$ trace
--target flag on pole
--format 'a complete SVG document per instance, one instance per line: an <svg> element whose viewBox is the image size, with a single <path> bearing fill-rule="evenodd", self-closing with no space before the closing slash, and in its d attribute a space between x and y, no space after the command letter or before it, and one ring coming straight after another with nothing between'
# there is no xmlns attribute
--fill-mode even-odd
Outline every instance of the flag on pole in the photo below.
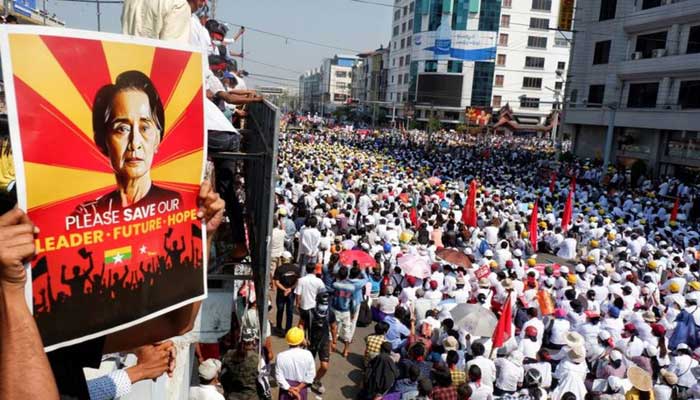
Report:
<svg viewBox="0 0 700 400"><path fill-rule="evenodd" d="M466 226L473 227L477 227L477 214L475 202L476 200L477 185L476 180L472 180L469 187L468 198L462 213L462 220Z"/></svg>
<svg viewBox="0 0 700 400"><path fill-rule="evenodd" d="M417 209L415 205L415 204L411 207L410 211L409 216L411 222L413 226L416 230L419 228L418 222Z"/></svg>
<svg viewBox="0 0 700 400"><path fill-rule="evenodd" d="M572 206L573 196L574 190L569 190L569 191L565 205L564 212L563 211L561 226L563 231L565 232L567 231L572 218Z"/></svg>
<svg viewBox="0 0 700 400"><path fill-rule="evenodd" d="M494 349L502 347L506 341L508 341L512 335L512 309L511 300L512 292L510 292L507 297L497 324L493 334L492 340Z"/></svg>
<svg viewBox="0 0 700 400"><path fill-rule="evenodd" d="M680 203L679 197L676 197L676 199L671 213L670 220L672 221L676 221Z"/></svg>
<svg viewBox="0 0 700 400"><path fill-rule="evenodd" d="M536 199L533 208L531 215L529 227L529 233L530 241L532 245L533 251L537 252L538 234L538 225L537 227L538 221L538 199Z"/></svg>
<svg viewBox="0 0 700 400"><path fill-rule="evenodd" d="M574 176L572 176L571 181L571 191L574 192L576 191L576 177Z"/></svg>

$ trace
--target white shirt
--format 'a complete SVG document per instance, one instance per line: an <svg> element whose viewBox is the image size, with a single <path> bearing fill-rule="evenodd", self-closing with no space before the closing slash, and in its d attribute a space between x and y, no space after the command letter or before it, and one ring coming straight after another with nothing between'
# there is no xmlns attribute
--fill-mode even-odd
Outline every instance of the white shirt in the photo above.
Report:
<svg viewBox="0 0 700 400"><path fill-rule="evenodd" d="M493 383L496 378L496 369L495 365L493 361L483 356L478 356L467 363L465 370L468 371L472 365L476 365L480 368L482 375L481 381L484 386L488 386L489 388L493 388Z"/></svg>
<svg viewBox="0 0 700 400"><path fill-rule="evenodd" d="M190 33L190 23L191 9L186 0L124 0L121 19L122 25L122 33L128 35L174 41L184 44L189 43Z"/></svg>
<svg viewBox="0 0 700 400"><path fill-rule="evenodd" d="M299 256L303 255L312 256L317 255L321 239L321 235L318 229L314 228L303 228L300 234L299 243Z"/></svg>
<svg viewBox="0 0 700 400"><path fill-rule="evenodd" d="M524 366L524 371L526 372L530 369L535 369L539 371L542 378L542 387L546 389L550 388L552 381L552 368L550 363L544 362L538 362L540 363L526 364Z"/></svg>
<svg viewBox="0 0 700 400"><path fill-rule="evenodd" d="M285 231L278 228L274 228L271 237L270 253L270 257L275 258L281 257L284 250Z"/></svg>
<svg viewBox="0 0 700 400"><path fill-rule="evenodd" d="M316 297L319 292L325 290L325 286L322 280L318 278L315 274L308 274L297 281L297 285L294 293L300 296L300 308L303 310L310 310L316 306Z"/></svg>
<svg viewBox="0 0 700 400"><path fill-rule="evenodd" d="M550 342L557 345L563 345L566 343L565 338L566 333L570 331L571 326L569 321L565 319L558 318L554 320L551 331Z"/></svg>
<svg viewBox="0 0 700 400"><path fill-rule="evenodd" d="M308 384L312 384L316 373L316 369L314 359L311 353L307 350L297 347L278 353L276 362L275 377L281 389L288 390L291 386L288 381L302 382Z"/></svg>
<svg viewBox="0 0 700 400"><path fill-rule="evenodd" d="M194 387L190 388L189 396L189 400L226 400L216 389L214 385L201 385Z"/></svg>
<svg viewBox="0 0 700 400"><path fill-rule="evenodd" d="M523 382L524 374L522 367L505 358L499 358L494 362L499 372L496 381L496 387L505 391L516 391L519 383Z"/></svg>
<svg viewBox="0 0 700 400"><path fill-rule="evenodd" d="M573 260L576 256L576 240L573 238L566 238L562 243L557 254L558 257L568 260Z"/></svg>

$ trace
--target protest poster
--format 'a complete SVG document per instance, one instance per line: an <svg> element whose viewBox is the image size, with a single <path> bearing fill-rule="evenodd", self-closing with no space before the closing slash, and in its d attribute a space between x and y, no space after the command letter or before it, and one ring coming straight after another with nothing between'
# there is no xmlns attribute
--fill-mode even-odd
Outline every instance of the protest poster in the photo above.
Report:
<svg viewBox="0 0 700 400"><path fill-rule="evenodd" d="M4 25L0 32L0 42L10 130L16 172L18 203L40 230L35 242L37 254L31 263L28 293L35 318L47 352L130 327L206 296L206 262L202 224L196 217L197 197L206 158L206 135L203 110L203 58L201 53L159 41L103 33L52 28Z"/></svg>

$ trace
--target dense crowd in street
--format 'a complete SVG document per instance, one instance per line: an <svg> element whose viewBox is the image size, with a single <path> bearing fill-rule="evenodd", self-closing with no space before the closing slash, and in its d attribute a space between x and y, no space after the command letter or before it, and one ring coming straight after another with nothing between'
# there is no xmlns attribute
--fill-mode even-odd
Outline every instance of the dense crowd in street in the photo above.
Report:
<svg viewBox="0 0 700 400"><path fill-rule="evenodd" d="M282 399L305 398L309 389L321 395L332 351L347 356L349 342L366 342L361 399L485 399L521 396L537 399L700 399L698 360L700 356L700 278L696 208L697 189L672 178L653 179L587 161L556 162L548 140L498 137L472 138L444 131L428 136L423 131L358 134L348 130L323 128L284 131L280 141L275 227L271 241L274 298L273 332L285 337L290 349L277 354L274 376ZM354 334L357 325L372 326L374 334L362 338ZM300 324L292 325L294 311L299 312Z"/></svg>

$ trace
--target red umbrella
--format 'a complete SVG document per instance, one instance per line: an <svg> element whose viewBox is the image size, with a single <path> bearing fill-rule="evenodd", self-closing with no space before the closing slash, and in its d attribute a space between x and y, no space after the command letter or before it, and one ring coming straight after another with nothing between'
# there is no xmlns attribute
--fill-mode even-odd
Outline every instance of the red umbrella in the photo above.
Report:
<svg viewBox="0 0 700 400"><path fill-rule="evenodd" d="M342 265L348 266L352 266L355 260L357 261L359 267L364 269L368 268L372 268L376 266L376 261L372 256L365 252L361 250L347 250L340 253L340 258L339 260Z"/></svg>
<svg viewBox="0 0 700 400"><path fill-rule="evenodd" d="M441 249L436 251L436 256L441 259L449 263L453 264L467 268L471 268L472 264L468 256L464 253L460 251L453 249Z"/></svg>

